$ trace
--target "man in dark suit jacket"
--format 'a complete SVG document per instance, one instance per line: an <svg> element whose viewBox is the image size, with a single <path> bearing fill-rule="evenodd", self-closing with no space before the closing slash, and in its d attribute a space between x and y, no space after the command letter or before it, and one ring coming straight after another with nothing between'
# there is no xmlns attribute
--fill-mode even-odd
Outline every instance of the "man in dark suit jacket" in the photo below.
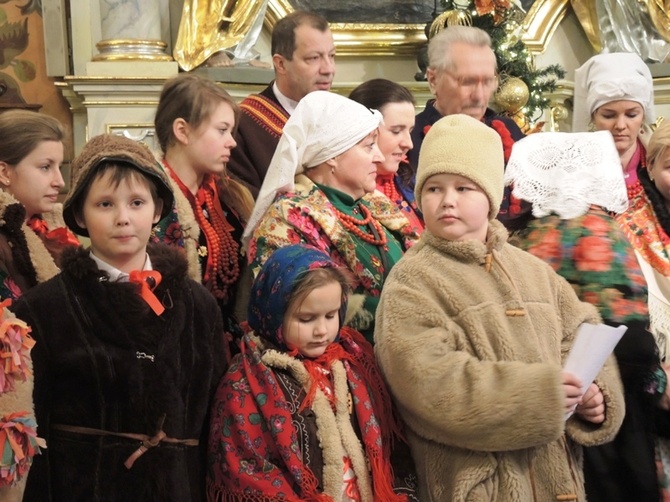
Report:
<svg viewBox="0 0 670 502"><path fill-rule="evenodd" d="M335 71L335 48L333 38L327 22L323 17L313 12L295 11L277 22L273 30L271 44L272 59L275 72L275 80L259 94L252 94L241 102L241 114L235 138L237 146L232 152L228 167L229 172L247 185L256 197L261 186L285 124L298 102L307 94L316 90L330 90Z"/></svg>

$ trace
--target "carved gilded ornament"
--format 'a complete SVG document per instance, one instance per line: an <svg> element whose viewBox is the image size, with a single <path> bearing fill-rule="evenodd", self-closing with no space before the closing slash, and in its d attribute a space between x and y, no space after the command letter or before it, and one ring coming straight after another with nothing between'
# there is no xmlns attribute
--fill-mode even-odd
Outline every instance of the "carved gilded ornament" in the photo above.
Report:
<svg viewBox="0 0 670 502"><path fill-rule="evenodd" d="M664 0L570 0L573 9L589 41L597 54L605 50L609 52L635 52L647 62L665 62L670 54L670 1Z"/></svg>
<svg viewBox="0 0 670 502"><path fill-rule="evenodd" d="M414 56L422 45L426 43L424 30L427 19L422 23L356 23L356 11L351 11L352 22L330 24L337 50L337 56ZM522 38L532 52L539 53L544 51L553 33L565 14L569 0L535 0L524 21L523 27L526 32ZM268 9L265 20L267 29L271 31L277 21L295 10L291 0L269 0Z"/></svg>
<svg viewBox="0 0 670 502"><path fill-rule="evenodd" d="M183 7L178 34L173 54L181 68L188 71L200 65L213 55L222 51L230 50L242 42L250 35L257 35L256 31L260 31L260 19L258 26L258 30L254 30L257 18L265 13L266 2L258 0L185 0ZM256 42L253 38L251 45Z"/></svg>

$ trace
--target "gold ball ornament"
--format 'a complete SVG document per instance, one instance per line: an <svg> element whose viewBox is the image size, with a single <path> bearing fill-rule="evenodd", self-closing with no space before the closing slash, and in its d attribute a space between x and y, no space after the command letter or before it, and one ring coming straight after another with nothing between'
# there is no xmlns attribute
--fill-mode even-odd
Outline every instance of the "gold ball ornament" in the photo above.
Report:
<svg viewBox="0 0 670 502"><path fill-rule="evenodd" d="M496 104L505 112L512 114L516 113L525 106L529 99L529 90L526 84L519 77L508 77L499 87L494 98Z"/></svg>

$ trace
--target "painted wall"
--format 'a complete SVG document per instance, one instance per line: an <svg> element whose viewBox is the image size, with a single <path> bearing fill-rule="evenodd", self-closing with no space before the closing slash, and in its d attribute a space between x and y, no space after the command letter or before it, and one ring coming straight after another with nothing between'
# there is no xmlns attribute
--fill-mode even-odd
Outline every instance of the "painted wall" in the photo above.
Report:
<svg viewBox="0 0 670 502"><path fill-rule="evenodd" d="M46 72L45 50L40 0L0 0L0 79L4 80L8 86L17 90L22 98L29 104L41 104L40 111L56 118L64 124L67 130L71 131L72 116L67 102L55 85L53 78L47 77ZM70 144L66 151L72 152ZM71 157L66 152L66 159Z"/></svg>

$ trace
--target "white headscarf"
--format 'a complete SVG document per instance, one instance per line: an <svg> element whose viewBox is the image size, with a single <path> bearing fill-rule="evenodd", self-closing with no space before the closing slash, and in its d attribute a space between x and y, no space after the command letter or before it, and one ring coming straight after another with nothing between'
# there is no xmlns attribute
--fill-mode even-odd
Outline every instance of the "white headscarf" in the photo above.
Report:
<svg viewBox="0 0 670 502"><path fill-rule="evenodd" d="M293 189L295 176L341 154L350 149L379 126L383 115L376 110L371 110L360 104L340 95L326 91L314 91L302 98L283 128L283 132L271 161L258 196L254 209L244 232L243 241L246 242L279 192L289 191Z"/></svg>
<svg viewBox="0 0 670 502"><path fill-rule="evenodd" d="M515 143L504 175L505 185L513 184L513 196L532 203L532 212L535 217L542 217L553 213L566 220L584 215L592 204L600 206L618 214L624 212L628 206L628 198L619 156L612 135L608 130L589 133L544 133L532 134Z"/></svg>
<svg viewBox="0 0 670 502"><path fill-rule="evenodd" d="M653 106L654 101L652 76L648 67L637 54L630 53L607 53L594 56L575 71L575 80L573 126L573 132L582 132L587 130L593 112L603 105L613 101L626 100L637 102L642 106L645 116L645 120L649 125L655 121L655 116Z"/></svg>

